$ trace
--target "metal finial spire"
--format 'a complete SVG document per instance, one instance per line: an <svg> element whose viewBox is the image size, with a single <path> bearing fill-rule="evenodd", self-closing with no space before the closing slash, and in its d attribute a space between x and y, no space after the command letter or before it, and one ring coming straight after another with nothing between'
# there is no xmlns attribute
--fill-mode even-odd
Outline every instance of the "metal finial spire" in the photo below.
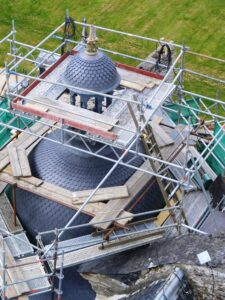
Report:
<svg viewBox="0 0 225 300"><path fill-rule="evenodd" d="M98 40L96 36L96 30L94 26L92 24L90 27L89 37L87 38L86 53L86 54L91 55L96 55L98 51L97 40Z"/></svg>

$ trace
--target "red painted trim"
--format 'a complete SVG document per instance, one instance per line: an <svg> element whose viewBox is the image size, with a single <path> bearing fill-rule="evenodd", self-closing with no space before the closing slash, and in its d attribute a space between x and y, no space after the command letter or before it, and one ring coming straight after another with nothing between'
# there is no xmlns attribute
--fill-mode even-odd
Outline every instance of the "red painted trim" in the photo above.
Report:
<svg viewBox="0 0 225 300"><path fill-rule="evenodd" d="M101 129L101 128L94 127L87 122L88 123L82 123L75 120L63 118L63 116L60 116L50 112L44 112L38 109L27 107L24 105L16 103L12 103L12 107L17 110L18 110L38 116L42 118L48 119L54 121L58 123L62 123L62 122L66 125L94 134L111 140L115 140L117 137L116 133L106 131Z"/></svg>
<svg viewBox="0 0 225 300"><path fill-rule="evenodd" d="M69 54L65 53L51 66L44 72L40 75L40 79L43 79L48 75L63 61L69 56L67 55ZM37 79L29 85L23 92L23 93L20 95L25 96L38 85L41 81ZM22 99L19 97L18 97L14 99L14 103Z"/></svg>
<svg viewBox="0 0 225 300"><path fill-rule="evenodd" d="M162 80L164 77L158 74L156 74L152 72L140 69L136 67L131 66L124 64L116 62L117 63L115 63L117 67L123 69L140 74L154 78Z"/></svg>
<svg viewBox="0 0 225 300"><path fill-rule="evenodd" d="M34 115L58 122L62 122L63 119L65 125L68 125L75 128L86 131L93 134L98 135L111 140L114 140L118 137L115 133L102 130L99 128L90 126L90 125L82 123L78 122L75 120L65 119L50 112L44 112L40 110L34 108L26 107L25 105L19 104L22 98L18 97L13 100L12 105L13 108L24 112L30 113ZM137 68L120 63L115 62L116 66L119 68L125 69L129 71L133 72L154 78L163 79L163 77L157 74ZM58 60L43 73L41 74L40 79L44 79L48 75L70 55L68 53L64 53ZM25 96L38 85L41 81L37 79L28 86L28 88L20 95ZM76 55L78 53L76 50L72 50L72 55Z"/></svg>
<svg viewBox="0 0 225 300"><path fill-rule="evenodd" d="M71 55L75 55L79 52L73 49L71 52Z"/></svg>

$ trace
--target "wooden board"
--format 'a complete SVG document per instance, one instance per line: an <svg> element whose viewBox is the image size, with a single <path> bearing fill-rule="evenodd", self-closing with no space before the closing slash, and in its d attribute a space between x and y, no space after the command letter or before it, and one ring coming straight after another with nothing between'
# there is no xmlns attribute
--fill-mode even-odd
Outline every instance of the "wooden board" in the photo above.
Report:
<svg viewBox="0 0 225 300"><path fill-rule="evenodd" d="M152 81L144 85L148 88L151 89L157 85L157 83Z"/></svg>
<svg viewBox="0 0 225 300"><path fill-rule="evenodd" d="M106 138L114 140L116 137L115 133L109 132L118 121L118 120L108 116L100 114L81 108L59 101L53 100L43 97L38 97L37 100L40 103L36 103L31 101L23 103L20 101L14 103L13 106L16 109L43 117L47 119L56 121L61 123L62 122L67 125L86 131L93 134L99 135Z"/></svg>
<svg viewBox="0 0 225 300"><path fill-rule="evenodd" d="M35 294L35 291L43 290L44 289L48 289L50 286L50 284L47 277L43 277L47 275L38 256L37 255L33 255L28 257L22 258L17 260L17 263L22 266L20 266L20 270L23 276L28 283L30 290L30 292ZM33 278L37 278L40 277L42 278L36 279L31 279Z"/></svg>
<svg viewBox="0 0 225 300"><path fill-rule="evenodd" d="M44 183L43 181L37 178L33 177L26 177L16 178L12 176L12 172L10 167L6 167L0 174L0 180L6 181L7 182L11 184L17 184L17 187L38 195L42 197L58 203L67 207L77 210L81 206L72 204L72 195L70 198L66 193L64 196L60 193L57 192L57 185L55 189L56 190L50 190L45 188ZM97 212L105 210L104 209L105 204L103 203L96 203L94 204L89 204L84 208L83 212L89 215L94 216ZM36 181L41 184L37 185Z"/></svg>
<svg viewBox="0 0 225 300"><path fill-rule="evenodd" d="M113 199L128 197L129 195L128 190L126 185L122 185L124 186L109 187L105 188L101 188L95 193L90 201L91 202L101 201L105 201ZM86 190L82 191L72 192L73 202L76 204L78 202L82 204L93 191L94 190Z"/></svg>
<svg viewBox="0 0 225 300"><path fill-rule="evenodd" d="M96 215L90 222L90 223L101 222L105 221L105 223L99 224L95 226L102 229L107 229L112 223L112 221L107 222L107 220L115 218L119 216L120 214L127 206L138 194L144 187L149 181L151 179L151 175L148 174L141 171L136 171L128 180L126 183L128 189L129 195L128 197L110 201L105 205L104 212L101 212ZM141 168L148 170L152 170L151 169L149 161L145 161L142 165Z"/></svg>
<svg viewBox="0 0 225 300"><path fill-rule="evenodd" d="M113 242L109 242L105 244L105 248L101 249L98 244L96 245L67 253L64 254L64 268L76 265L104 257L117 253L118 253L134 248L148 244L154 241L163 237L163 235L159 233L151 234L143 234L136 234L126 237L122 238L121 237L117 243ZM61 256L60 254L57 263L57 268L60 268Z"/></svg>
<svg viewBox="0 0 225 300"><path fill-rule="evenodd" d="M152 129L153 133L159 148L160 148L174 144L174 140L163 130L162 126L160 126L157 122L153 121L151 122L150 122Z"/></svg>
<svg viewBox="0 0 225 300"><path fill-rule="evenodd" d="M13 219L14 221L13 213L13 209L7 196L5 195L7 194L2 194L0 197L0 212L7 228L10 233L18 233L23 231L23 228L18 218L16 220L16 227L14 224Z"/></svg>
<svg viewBox="0 0 225 300"><path fill-rule="evenodd" d="M145 86L145 85L140 84L126 80L121 80L120 85L124 86L128 88L133 89L137 91L142 92L144 90Z"/></svg>
<svg viewBox="0 0 225 300"><path fill-rule="evenodd" d="M86 117L80 117L72 112L66 112L59 108L51 108L46 112L44 112L38 108L37 109L35 108L27 107L26 104L16 103L14 103L12 108L25 112L50 120L79 129L95 135L103 137L110 140L115 140L117 136L114 132L109 132L108 127L106 130L105 126L100 126L99 127L100 123L99 121L97 125L96 123L98 122L90 120ZM48 105L46 102L46 107L48 107ZM84 111L88 111L86 110L84 109ZM53 101L56 102L57 104L57 101ZM45 105L44 102L43 105Z"/></svg>
<svg viewBox="0 0 225 300"><path fill-rule="evenodd" d="M32 108L40 110L44 112L46 112L50 109L49 108L43 105L36 103L35 102L31 103L27 102L29 103L26 103L26 106Z"/></svg>
<svg viewBox="0 0 225 300"><path fill-rule="evenodd" d="M17 152L19 160L20 167L22 172L22 176L27 177L27 176L31 176L31 171L27 155L25 148L19 147L18 149L17 147Z"/></svg>
<svg viewBox="0 0 225 300"><path fill-rule="evenodd" d="M32 146L37 140L41 140L38 136L30 135L29 130L25 130L28 132L23 132L19 134L18 138L12 141L8 146L12 146L17 147L21 146L21 145L26 149ZM44 121L50 125L48 126L41 123L37 123L32 126L31 129L34 134L41 136L46 134L49 130L49 126L55 124L55 122L49 121ZM0 151L0 171L6 167L10 162L8 154L8 151L7 146ZM29 154L29 151L26 153Z"/></svg>
<svg viewBox="0 0 225 300"><path fill-rule="evenodd" d="M7 268L7 272L10 278L12 283L18 281L22 281L25 279L20 271L19 267L14 267L12 268ZM5 261L7 266L15 266L16 264L16 262L9 249L6 243L5 244ZM21 282L23 283L15 284L14 287L17 292L17 295L22 295L20 294L26 293L30 291L29 287L26 282ZM1 248L3 247L3 241L2 239L0 240Z"/></svg>
<svg viewBox="0 0 225 300"><path fill-rule="evenodd" d="M22 171L20 165L18 156L16 147L15 147L11 145L7 147L8 149L9 159L11 164L13 176L15 177L19 177L22 176Z"/></svg>
<svg viewBox="0 0 225 300"><path fill-rule="evenodd" d="M154 222L155 225L160 227L161 226L164 224L167 219L171 216L169 210L165 211L161 211L158 215L155 221ZM174 206L176 204L172 198L169 202L170 204L170 206ZM164 207L167 208L167 206Z"/></svg>
<svg viewBox="0 0 225 300"><path fill-rule="evenodd" d="M55 202L67 207L77 210L80 208L80 205L75 205L77 204L72 203L73 198L72 197L72 192L52 184L46 182L42 180L35 177L24 177L16 178L12 176L12 171L10 165L0 172L0 180L7 182L10 184L16 184L18 188L20 188ZM95 216L97 214L103 213L105 210L105 203L100 202L98 203L93 203L87 204L83 210L83 212L91 216ZM122 220L116 223L123 225L125 220ZM127 216L127 212L123 213ZM132 216L132 214L129 215ZM125 199L127 198L122 198Z"/></svg>

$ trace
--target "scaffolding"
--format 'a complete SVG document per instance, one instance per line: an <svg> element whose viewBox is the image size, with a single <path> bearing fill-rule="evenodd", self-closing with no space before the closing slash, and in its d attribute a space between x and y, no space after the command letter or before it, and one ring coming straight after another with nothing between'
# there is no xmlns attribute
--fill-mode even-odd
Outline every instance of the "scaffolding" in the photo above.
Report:
<svg viewBox="0 0 225 300"><path fill-rule="evenodd" d="M55 292L61 300L62 290L63 268L68 267L147 244L168 234L178 234L188 231L207 234L198 228L199 221L206 211L212 212L211 198L204 184L204 174L208 174L213 182L217 176L206 162L210 155L224 171L225 164L215 154L214 149L219 146L225 153L221 140L224 136L225 112L225 105L222 100L194 93L184 88L184 74L190 74L225 84L225 80L219 79L185 68L185 54L189 53L197 56L202 54L192 53L187 46L141 36L98 26L94 26L98 32L106 32L147 42L153 45L165 45L174 49L174 56L170 65L157 64L165 72L164 76L116 62L117 69L122 79L122 89L110 95L79 88L84 92L90 92L112 100L111 107L105 109L102 115L81 109L55 100L72 87L62 82L60 76L69 61L85 44L84 32L92 25L85 22L73 21L77 28L81 28L83 35L75 40L59 35L66 23L61 24L39 43L34 46L17 41L14 22L10 33L0 41L0 45L8 42L11 50L7 55L12 58L0 72L0 75L5 74L5 83L0 94L7 100L7 107L0 107L0 117L6 113L12 116L21 126L16 126L11 122L0 121L0 127L15 130L20 134L11 138L7 146L0 151L0 181L13 185L13 212L10 220L16 227L16 188L21 188L75 210L74 215L63 228L51 228L44 232L39 232L36 246L23 239L1 227L2 236L1 241L2 254L1 291L2 299L12 298L10 286L16 290L17 296L40 292L24 285L35 279L47 278L49 282L43 292L50 291L53 299ZM13 147L15 152L23 148L27 156L42 139L77 150L113 163L112 167L95 189L79 192L72 192L33 176L15 175L16 169L24 167L22 160L17 165L9 149ZM159 186L165 202L165 208L133 214L126 206L135 198L135 206L151 185L152 180L156 180ZM16 261L14 266L7 263L6 258L11 254L11 262L16 258L6 248L5 233L14 241L19 240L35 250L31 257L35 260ZM15 280L9 281L7 269L14 267L18 269L27 264L34 264L38 261L41 266L47 267L43 276L34 278ZM135 171L125 185L108 191L102 186L119 164ZM60 241L65 231L83 227L90 227L97 231L93 234L65 241ZM139 63L155 64L155 60L136 57L105 48L98 48L114 57L132 60ZM90 223L70 226L81 212L93 217ZM193 211L188 210L196 195L199 195L199 214L194 216ZM118 159L109 158L100 153L107 146L111 147ZM56 39L60 43L52 51L45 49L45 44L51 39ZM88 145L88 140L102 143L102 147L94 153ZM43 245L42 236L50 234L55 237L51 245ZM78 138L83 142L84 148L79 148L69 144L74 138ZM175 124L169 117L168 113L177 113L180 125ZM24 63L34 64L28 73L21 72ZM139 152L138 143L141 138L145 145L145 153ZM137 156L143 160L140 167L135 166L132 162ZM196 151L195 144L200 141L204 148L202 152ZM219 128L215 135L210 127L216 121ZM71 46L71 52L62 54L61 49ZM219 61L224 64L225 60L204 56L206 59ZM168 106L168 102L177 104L178 111ZM11 87L9 79L15 76L15 84ZM189 117L182 115L182 109L189 111ZM136 217L144 217L143 221L131 221ZM128 153L132 158L128 161L123 161ZM55 277L58 277L58 289L55 288ZM36 60L39 53L44 53L41 59ZM53 139L48 136L47 132L53 132ZM190 98L195 102L196 106L190 105ZM64 137L68 133L72 137L68 140ZM39 74L40 67L45 68L43 73ZM56 129L60 131L59 136L54 135ZM195 117L195 122L191 121L191 116ZM163 139L158 138L161 132Z"/></svg>

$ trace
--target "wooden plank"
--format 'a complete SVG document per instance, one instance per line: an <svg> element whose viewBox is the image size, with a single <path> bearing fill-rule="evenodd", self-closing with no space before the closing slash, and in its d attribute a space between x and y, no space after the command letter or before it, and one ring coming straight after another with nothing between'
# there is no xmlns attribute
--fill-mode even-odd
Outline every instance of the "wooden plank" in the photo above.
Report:
<svg viewBox="0 0 225 300"><path fill-rule="evenodd" d="M16 147L15 147L11 145L7 147L8 149L10 164L11 162L12 172L14 177L18 177L22 176L22 171L20 165L18 156Z"/></svg>
<svg viewBox="0 0 225 300"><path fill-rule="evenodd" d="M60 101L52 100L48 98L44 97L37 97L39 98L35 99L43 104L32 102L25 103L26 106L32 108L36 109L43 112L48 112L49 110L53 112L58 112L71 118L75 117L77 119L75 120L80 120L80 122L87 122L95 126L99 127L108 131L112 129L115 124L118 123L118 120L109 116L105 115L101 115L95 112L74 106L70 104Z"/></svg>
<svg viewBox="0 0 225 300"><path fill-rule="evenodd" d="M138 194L144 187L149 181L151 179L151 175L148 174L141 171L136 171L128 180L126 183L128 189L129 195L128 197L110 201L105 205L104 212L101 212L96 215L90 222L90 223L101 222L105 221L105 223L99 224L94 227L97 227L103 229L107 229L112 223L111 221L107 223L107 220L115 218L119 216L120 214L126 207ZM151 169L149 161L145 161L142 165L141 168L148 170L152 170Z"/></svg>
<svg viewBox="0 0 225 300"><path fill-rule="evenodd" d="M98 189L98 190L94 195L90 201L90 202L101 201L105 201L113 199L128 197L129 195L128 190L126 185L122 185L124 186L120 186L103 188ZM73 192L72 195L73 199L73 203L80 202L84 202L87 198L93 191L94 190L83 190L85 191L81 191Z"/></svg>
<svg viewBox="0 0 225 300"><path fill-rule="evenodd" d="M42 265L38 256L37 255L33 255L28 257L27 257L17 260L17 263L22 266L20 266L20 270L23 276L27 281L29 285L30 289L31 292L35 290L41 290L46 289L50 287L50 284L47 277L43 278L43 277L47 275ZM33 280L32 278L36 278L38 277L42 277L42 278L37 279Z"/></svg>
<svg viewBox="0 0 225 300"><path fill-rule="evenodd" d="M18 297L19 295L14 285L9 285L11 286L7 286L5 292L7 299L14 299ZM7 284L12 284L12 281L7 271L6 274L6 280ZM0 283L2 287L2 282L3 272L2 268L0 268ZM1 263L0 265L1 267Z"/></svg>
<svg viewBox="0 0 225 300"><path fill-rule="evenodd" d="M126 80L121 80L120 85L125 86L125 87L133 89L137 91L142 92L144 90L145 86L146 85L143 85L133 82Z"/></svg>
<svg viewBox="0 0 225 300"><path fill-rule="evenodd" d="M104 257L125 251L145 245L163 237L162 233L149 234L145 234L135 234L131 236L120 238L118 242L109 242L105 244L105 248L100 248L99 245L96 245L78 250L67 253L64 254L64 267L68 267L76 265ZM57 268L60 268L61 255L59 255L59 259L57 261Z"/></svg>
<svg viewBox="0 0 225 300"><path fill-rule="evenodd" d="M163 225L167 219L171 216L169 210L165 211L161 211L158 215L155 221L154 222L155 225L159 227ZM173 199L173 198L169 201L170 205L170 206L174 206L176 204ZM164 207L167 208L167 206Z"/></svg>
<svg viewBox="0 0 225 300"><path fill-rule="evenodd" d="M36 187L38 187L42 185L44 181L41 179L31 176L26 178L21 178L21 180L29 183L35 186Z"/></svg>
<svg viewBox="0 0 225 300"><path fill-rule="evenodd" d="M23 231L23 228L18 218L16 220L16 226L15 226L13 221L14 219L13 209L7 196L5 195L7 194L2 194L0 197L0 209L1 215L4 221L9 232L13 233L18 233Z"/></svg>
<svg viewBox="0 0 225 300"><path fill-rule="evenodd" d="M174 140L163 130L162 126L161 126L154 121L151 121L150 123L157 143L160 148L174 144Z"/></svg>
<svg viewBox="0 0 225 300"><path fill-rule="evenodd" d="M81 206L72 204L72 197L64 196L63 198L61 194L57 193L57 189L54 190L56 191L51 191L47 189L43 186L43 181L34 177L26 177L16 178L12 176L12 172L9 166L1 172L0 173L0 180L7 182L11 184L17 184L17 187L38 195L47 199L58 203L65 206L76 210L80 208L80 207ZM94 216L97 212L104 211L105 204L103 203L96 203L94 204L90 203L84 208L83 212L91 216ZM37 179L37 183L42 183L41 185L35 185L36 181Z"/></svg>
<svg viewBox="0 0 225 300"><path fill-rule="evenodd" d="M101 114L82 108L65 103L66 102L52 100L48 98L44 97L39 97L37 100L42 102L44 105L44 103L53 105L53 106L67 110L67 112L71 112L78 117L82 117L86 119L87 121L87 118L93 119L93 121L98 122L100 122L95 125L102 126L99 124L103 124L105 123L110 126L111 126L111 128L116 124L118 123L118 119L105 115Z"/></svg>
<svg viewBox="0 0 225 300"><path fill-rule="evenodd" d="M68 113L62 112L62 110L51 108L48 112L44 112L40 110L27 107L26 108L26 104L22 105L23 104L17 104L15 103L13 107L13 108L32 114L39 116L43 118L57 122L64 122L64 125L67 125L87 132L91 134L92 134L103 137L110 140L114 140L118 137L117 136L114 132L110 132L102 126L95 125L91 124L91 121L86 118L82 118L85 120L81 121L80 122L79 118L72 113Z"/></svg>
<svg viewBox="0 0 225 300"><path fill-rule="evenodd" d="M18 297L18 300L29 300L29 297L25 295L21 295L23 296Z"/></svg>
<svg viewBox="0 0 225 300"><path fill-rule="evenodd" d="M127 211L122 211L118 217L122 217L120 218L126 217L125 219L117 220L116 223L120 225L124 226L130 221L133 219L133 214Z"/></svg>
<svg viewBox="0 0 225 300"><path fill-rule="evenodd" d="M11 268L7 268L7 272L12 282L12 283L18 281L23 281L24 279L19 267L13 267ZM5 257L6 265L9 266L15 266L16 264L16 262L9 249L6 243L5 244ZM29 292L30 291L29 287L26 282L22 282L24 283L16 284L14 286L18 295ZM1 239L1 249L3 245L3 242Z"/></svg>
<svg viewBox="0 0 225 300"><path fill-rule="evenodd" d="M37 109L44 112L46 112L50 109L46 106L38 103L33 102L29 102L25 104L27 105L25 106L32 108Z"/></svg>
<svg viewBox="0 0 225 300"><path fill-rule="evenodd" d="M157 85L156 82L150 81L149 83L145 84L146 88L152 89L153 88Z"/></svg>
<svg viewBox="0 0 225 300"><path fill-rule="evenodd" d="M26 177L28 176L32 176L31 171L28 159L25 148L19 147L18 149L17 147L17 152L19 160L20 167L22 172L22 176Z"/></svg>
<svg viewBox="0 0 225 300"><path fill-rule="evenodd" d="M35 136L28 133L26 133L30 131L27 130L27 132L23 132L19 134L18 138L12 141L8 146L13 146L18 147L22 145L26 149L29 147L39 139L41 139L37 136ZM50 126L53 124L55 124L55 122L45 120L45 122L50 123L48 124L50 125L48 126L41 123L37 123L32 126L31 129L34 133L41 136L47 133L49 129L49 127ZM0 151L0 171L6 167L10 162L8 154L7 146Z"/></svg>
<svg viewBox="0 0 225 300"><path fill-rule="evenodd" d="M67 196L65 197L71 197L69 198L73 199L72 194L74 193L66 189L55 185L45 181L44 183L43 181L42 187L47 189L49 191L55 192L63 196L63 197Z"/></svg>
<svg viewBox="0 0 225 300"><path fill-rule="evenodd" d="M72 197L72 192L69 191L52 184L43 181L37 178L33 177L26 177L16 178L12 176L12 171L9 165L4 171L0 173L0 179L11 184L17 184L17 187L38 195L51 201L53 201L61 205L77 210L81 207L80 206L72 203L73 198ZM106 203L98 202L100 203L91 203L85 206L83 212L88 215L93 216L102 212L104 212ZM121 220L116 223L124 225L124 220ZM122 212L122 216L129 214L127 212ZM130 217L132 216L130 213Z"/></svg>

